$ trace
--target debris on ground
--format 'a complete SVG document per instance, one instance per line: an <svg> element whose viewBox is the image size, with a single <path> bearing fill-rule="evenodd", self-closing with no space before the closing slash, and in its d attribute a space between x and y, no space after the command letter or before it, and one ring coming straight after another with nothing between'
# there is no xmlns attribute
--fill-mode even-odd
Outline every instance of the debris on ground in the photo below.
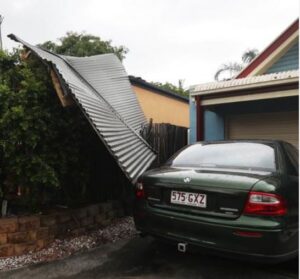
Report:
<svg viewBox="0 0 300 279"><path fill-rule="evenodd" d="M43 262L47 262L64 258L76 253L90 249L106 243L113 243L119 240L132 238L136 233L132 217L124 217L116 219L108 226L102 229L98 229L84 234L84 235L62 239L55 239L48 247L36 252L30 252L24 255L0 258L0 270L8 270L18 268L26 265Z"/></svg>

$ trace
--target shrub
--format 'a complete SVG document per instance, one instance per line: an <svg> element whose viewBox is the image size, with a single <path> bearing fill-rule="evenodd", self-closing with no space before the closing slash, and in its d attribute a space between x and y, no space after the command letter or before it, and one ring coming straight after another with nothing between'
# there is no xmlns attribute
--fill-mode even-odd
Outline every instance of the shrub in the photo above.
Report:
<svg viewBox="0 0 300 279"><path fill-rule="evenodd" d="M67 202L76 202L75 194L81 201L85 199L86 187L89 180L89 160L86 160L86 148L94 138L94 133L77 106L62 108L54 90L47 67L33 56L25 62L19 60L18 51L12 54L0 52L0 149L2 154L0 158L2 162L0 166L0 184L2 197L16 203L28 206L33 210L37 210L43 205L58 201L59 197L58 193L62 193Z"/></svg>

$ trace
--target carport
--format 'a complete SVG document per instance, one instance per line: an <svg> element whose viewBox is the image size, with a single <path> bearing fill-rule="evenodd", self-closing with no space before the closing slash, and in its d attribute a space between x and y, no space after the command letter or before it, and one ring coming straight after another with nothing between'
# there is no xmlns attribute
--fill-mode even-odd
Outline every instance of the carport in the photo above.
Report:
<svg viewBox="0 0 300 279"><path fill-rule="evenodd" d="M248 77L226 81L203 84L193 87L191 91L191 96L195 99L196 107L196 124L197 140L250 139L277 139L287 141L298 147L298 79L299 77L298 70Z"/></svg>

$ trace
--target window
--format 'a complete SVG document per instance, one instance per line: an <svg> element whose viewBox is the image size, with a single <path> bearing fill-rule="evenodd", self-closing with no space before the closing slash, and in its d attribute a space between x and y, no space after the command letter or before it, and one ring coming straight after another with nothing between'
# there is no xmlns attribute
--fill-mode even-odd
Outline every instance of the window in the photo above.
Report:
<svg viewBox="0 0 300 279"><path fill-rule="evenodd" d="M230 142L226 143L199 143L188 147L173 156L166 164L176 167L221 168L234 168L250 170L259 170L276 171L275 152L274 147L270 144L255 143L247 142Z"/></svg>

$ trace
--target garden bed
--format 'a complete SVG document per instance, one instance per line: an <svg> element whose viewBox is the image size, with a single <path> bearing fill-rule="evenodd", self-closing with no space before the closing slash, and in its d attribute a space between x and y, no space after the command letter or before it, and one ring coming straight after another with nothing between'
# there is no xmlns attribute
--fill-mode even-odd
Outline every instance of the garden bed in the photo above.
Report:
<svg viewBox="0 0 300 279"><path fill-rule="evenodd" d="M15 216L0 218L0 257L20 256L29 252L35 252L44 248L51 244L55 239L70 236L78 236L98 228L103 228L110 224L113 220L124 216L124 210L121 204L116 201L112 201L103 203L88 205L80 208L55 210L48 214L39 214L24 216Z"/></svg>
<svg viewBox="0 0 300 279"><path fill-rule="evenodd" d="M115 219L105 228L93 230L79 236L67 237L63 239L59 238L55 238L51 244L48 247L36 252L31 251L24 255L18 256L13 256L4 258L0 258L0 270L8 270L17 268L36 263L47 262L64 258L76 253L84 251L106 243L112 243L119 240L132 238L136 233L133 221L131 217L124 217Z"/></svg>

